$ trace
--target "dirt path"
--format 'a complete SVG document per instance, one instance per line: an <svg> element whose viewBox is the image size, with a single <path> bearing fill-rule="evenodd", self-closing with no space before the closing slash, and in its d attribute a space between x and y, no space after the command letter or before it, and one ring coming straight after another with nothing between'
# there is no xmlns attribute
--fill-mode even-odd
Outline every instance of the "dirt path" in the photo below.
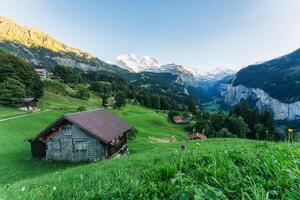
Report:
<svg viewBox="0 0 300 200"><path fill-rule="evenodd" d="M150 139L157 142L162 143L166 143L175 142L176 140L177 139L173 136L169 137L157 137L149 136L149 140Z"/></svg>
<svg viewBox="0 0 300 200"><path fill-rule="evenodd" d="M13 117L2 119L1 118L0 122L9 120L23 117L30 116L37 114L44 113L44 112L48 112L50 110L46 110L42 111L36 112L29 114L25 114Z"/></svg>

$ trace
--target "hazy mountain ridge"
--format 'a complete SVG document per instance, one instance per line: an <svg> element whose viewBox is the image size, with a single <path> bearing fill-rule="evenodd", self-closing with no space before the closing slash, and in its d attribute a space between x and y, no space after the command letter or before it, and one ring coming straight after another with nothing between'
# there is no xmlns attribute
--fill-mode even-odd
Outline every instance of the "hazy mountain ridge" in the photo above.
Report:
<svg viewBox="0 0 300 200"><path fill-rule="evenodd" d="M254 105L262 110L271 110L275 120L295 120L300 119L300 49L297 50L284 56L265 62L249 66L239 71L232 79L229 83L224 83L219 86L224 102L228 105L232 106L238 104L243 99Z"/></svg>
<svg viewBox="0 0 300 200"><path fill-rule="evenodd" d="M104 70L112 72L118 72L125 71L117 66L108 64L102 61L88 53L84 52L79 49L71 47L58 41L51 36L35 28L29 28L25 26L20 25L11 20L4 17L0 17L0 46L15 55L17 55L23 58L36 66L48 67L52 67L59 64L71 67L75 67L86 70Z"/></svg>

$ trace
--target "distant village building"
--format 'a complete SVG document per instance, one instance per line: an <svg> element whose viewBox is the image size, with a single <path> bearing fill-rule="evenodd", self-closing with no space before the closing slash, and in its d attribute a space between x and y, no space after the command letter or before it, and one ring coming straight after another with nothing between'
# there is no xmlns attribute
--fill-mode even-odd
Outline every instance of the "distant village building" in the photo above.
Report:
<svg viewBox="0 0 300 200"><path fill-rule="evenodd" d="M112 109L114 105L115 104L108 104L108 103L103 106L107 109Z"/></svg>
<svg viewBox="0 0 300 200"><path fill-rule="evenodd" d="M65 115L54 122L34 138L30 139L32 155L33 157L42 158L46 160L67 161L95 161L113 157L119 155L128 154L127 135L132 127L132 126L113 114L103 109L98 109L96 110L80 112Z"/></svg>
<svg viewBox="0 0 300 200"><path fill-rule="evenodd" d="M41 79L48 79L49 77L48 70L43 68L36 68L35 71L37 72Z"/></svg>
<svg viewBox="0 0 300 200"><path fill-rule="evenodd" d="M103 106L107 109L112 109L114 107L115 103L115 98L113 97L108 97L107 100L108 103L107 103Z"/></svg>
<svg viewBox="0 0 300 200"><path fill-rule="evenodd" d="M38 100L36 98L32 97L28 98L24 98L22 103L23 107L19 109L26 111L35 111L36 109L37 102Z"/></svg>
<svg viewBox="0 0 300 200"><path fill-rule="evenodd" d="M192 133L188 135L188 139L190 140L201 139L202 140L207 139L207 136L203 134L196 132L194 133Z"/></svg>
<svg viewBox="0 0 300 200"><path fill-rule="evenodd" d="M112 97L108 97L107 100L107 101L111 102L115 102L115 97L111 96Z"/></svg>
<svg viewBox="0 0 300 200"><path fill-rule="evenodd" d="M175 124L181 125L185 125L190 123L190 120L182 118L181 116L174 116L173 115L172 120Z"/></svg>

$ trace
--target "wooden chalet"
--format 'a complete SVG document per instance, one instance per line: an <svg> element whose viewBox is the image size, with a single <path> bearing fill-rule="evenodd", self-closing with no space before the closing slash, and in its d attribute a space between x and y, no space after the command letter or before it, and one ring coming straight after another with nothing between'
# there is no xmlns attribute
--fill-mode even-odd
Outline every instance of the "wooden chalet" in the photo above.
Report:
<svg viewBox="0 0 300 200"><path fill-rule="evenodd" d="M190 123L190 120L182 118L181 116L173 116L172 119L173 123L180 125L185 125Z"/></svg>
<svg viewBox="0 0 300 200"><path fill-rule="evenodd" d="M55 121L34 138L30 139L32 155L33 157L42 158L46 160L73 161L95 161L110 158L119 155L128 154L127 136L132 127L132 126L113 114L103 109L97 109L95 110L87 111L68 114L61 117Z"/></svg>
<svg viewBox="0 0 300 200"><path fill-rule="evenodd" d="M202 140L207 139L207 136L203 134L196 132L194 133L192 133L188 135L188 139L191 140L199 139Z"/></svg>
<svg viewBox="0 0 300 200"><path fill-rule="evenodd" d="M37 99L33 97L28 97L30 98L24 98L22 103L23 105L24 110L28 111L32 111L36 110L36 106L38 101Z"/></svg>

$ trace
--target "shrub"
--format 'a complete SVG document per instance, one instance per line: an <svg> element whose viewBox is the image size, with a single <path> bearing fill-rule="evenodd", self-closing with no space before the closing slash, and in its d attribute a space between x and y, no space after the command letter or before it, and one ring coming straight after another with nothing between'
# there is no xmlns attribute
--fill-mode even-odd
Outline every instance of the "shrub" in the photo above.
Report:
<svg viewBox="0 0 300 200"><path fill-rule="evenodd" d="M129 131L128 135L128 139L131 140L135 139L137 134L138 134L138 132L136 128L134 127Z"/></svg>
<svg viewBox="0 0 300 200"><path fill-rule="evenodd" d="M85 111L86 111L86 107L84 106L79 106L77 109L78 112Z"/></svg>
<svg viewBox="0 0 300 200"><path fill-rule="evenodd" d="M75 95L73 97L81 99L88 100L90 96L90 91L85 87L81 85L79 85L77 89L77 91Z"/></svg>
<svg viewBox="0 0 300 200"><path fill-rule="evenodd" d="M247 124L244 121L242 117L237 117L232 116L228 117L226 125L229 131L241 138L245 138L246 136L250 131Z"/></svg>
<svg viewBox="0 0 300 200"><path fill-rule="evenodd" d="M70 96L74 95L75 92L69 87L66 85L58 81L44 80L43 83L44 86L47 90L48 91L52 93L59 94L66 96Z"/></svg>
<svg viewBox="0 0 300 200"><path fill-rule="evenodd" d="M227 128L222 128L221 130L216 133L216 137L231 138L235 138L238 136L234 134L233 134L230 132L229 132Z"/></svg>
<svg viewBox="0 0 300 200"><path fill-rule="evenodd" d="M81 85L76 85L75 90L76 88L76 93L73 95L71 96L78 99L82 99L87 100L90 98L90 92L85 85L79 84Z"/></svg>

